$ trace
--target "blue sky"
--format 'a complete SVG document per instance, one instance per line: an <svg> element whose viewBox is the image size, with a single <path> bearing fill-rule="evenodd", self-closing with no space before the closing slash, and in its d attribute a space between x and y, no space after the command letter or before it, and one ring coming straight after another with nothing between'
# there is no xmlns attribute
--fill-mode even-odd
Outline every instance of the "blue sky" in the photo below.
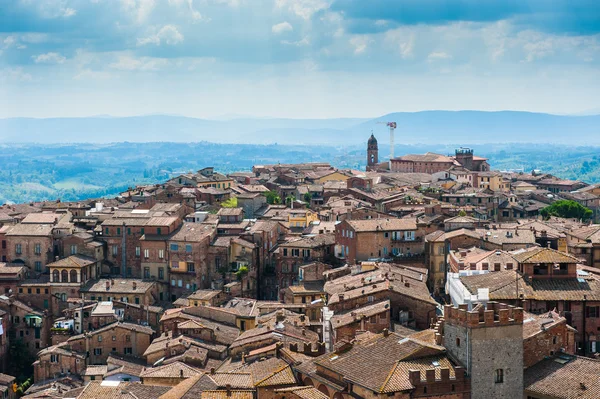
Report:
<svg viewBox="0 0 600 399"><path fill-rule="evenodd" d="M6 0L0 2L0 117L30 116L39 117L107 115L136 115L160 113L212 118L228 115L241 115L302 118L367 117L393 112L438 109L522 110L567 114L600 108L600 1L592 0L144 0Z"/></svg>

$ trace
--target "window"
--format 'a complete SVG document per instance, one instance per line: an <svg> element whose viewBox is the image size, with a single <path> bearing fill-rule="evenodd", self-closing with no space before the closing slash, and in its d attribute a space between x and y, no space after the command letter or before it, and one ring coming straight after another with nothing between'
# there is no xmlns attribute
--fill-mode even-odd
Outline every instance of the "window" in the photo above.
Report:
<svg viewBox="0 0 600 399"><path fill-rule="evenodd" d="M303 257L306 258L310 257L310 251L309 249L305 249L301 252L303 253Z"/></svg>
<svg viewBox="0 0 600 399"><path fill-rule="evenodd" d="M177 261L171 261L171 269L178 269L179 267L179 265Z"/></svg>
<svg viewBox="0 0 600 399"><path fill-rule="evenodd" d="M113 256L117 256L118 254L118 247L117 245L113 245L112 248L112 254Z"/></svg>
<svg viewBox="0 0 600 399"><path fill-rule="evenodd" d="M42 251L41 250L41 244L37 243L34 246L34 252L36 255L40 255Z"/></svg>
<svg viewBox="0 0 600 399"><path fill-rule="evenodd" d="M98 339L97 337L98 342L102 342L102 335L98 335Z"/></svg>
<svg viewBox="0 0 600 399"><path fill-rule="evenodd" d="M174 279L171 280L171 285L174 286L176 286L176 280Z"/></svg>
<svg viewBox="0 0 600 399"><path fill-rule="evenodd" d="M158 251L158 255L159 259L164 259L164 251L165 250L161 249Z"/></svg>
<svg viewBox="0 0 600 399"><path fill-rule="evenodd" d="M283 255L284 257L288 256L288 252L287 248L283 248Z"/></svg>
<svg viewBox="0 0 600 399"><path fill-rule="evenodd" d="M136 246L135 249L135 256L138 257L140 256L141 252L141 248L138 246Z"/></svg>
<svg viewBox="0 0 600 399"><path fill-rule="evenodd" d="M183 286L183 282L180 278L180 280L178 280L178 287L182 287Z"/></svg>
<svg viewBox="0 0 600 399"><path fill-rule="evenodd" d="M117 338L116 335L113 335L112 337L112 341L116 341Z"/></svg>
<svg viewBox="0 0 600 399"><path fill-rule="evenodd" d="M173 251L178 251L178 244L174 243L171 243L170 246L170 250Z"/></svg>
<svg viewBox="0 0 600 399"><path fill-rule="evenodd" d="M124 354L127 355L131 355L132 353L132 347L127 347L125 348L124 349Z"/></svg>
<svg viewBox="0 0 600 399"><path fill-rule="evenodd" d="M587 306L586 309L587 317L592 318L596 318L600 317L600 311L599 313L600 307L596 306Z"/></svg>
<svg viewBox="0 0 600 399"><path fill-rule="evenodd" d="M389 232L384 232L384 238L389 238Z"/></svg>
<svg viewBox="0 0 600 399"><path fill-rule="evenodd" d="M414 241L415 239L415 232L413 231L405 231L404 234L404 239L407 241Z"/></svg>
<svg viewBox="0 0 600 399"><path fill-rule="evenodd" d="M127 228L127 234L130 235L131 235L131 228Z"/></svg>
<svg viewBox="0 0 600 399"><path fill-rule="evenodd" d="M460 338L456 338L456 346L459 347L460 347L460 343L461 344Z"/></svg>
<svg viewBox="0 0 600 399"><path fill-rule="evenodd" d="M121 234L121 230L118 226L117 231L117 235L120 235Z"/></svg>
<svg viewBox="0 0 600 399"><path fill-rule="evenodd" d="M15 244L15 253L18 255L22 254L22 248L21 244Z"/></svg>
<svg viewBox="0 0 600 399"><path fill-rule="evenodd" d="M192 246L191 244L187 244L186 243L185 248L186 253L191 253L192 251Z"/></svg>
<svg viewBox="0 0 600 399"><path fill-rule="evenodd" d="M502 383L504 382L504 378L503 369L496 369L495 374L495 383Z"/></svg>
<svg viewBox="0 0 600 399"><path fill-rule="evenodd" d="M292 252L292 256L299 257L300 255L300 250L298 249L292 249L291 252Z"/></svg>
<svg viewBox="0 0 600 399"><path fill-rule="evenodd" d="M495 263L494 266L494 271L501 271L501 264L499 263Z"/></svg>
<svg viewBox="0 0 600 399"><path fill-rule="evenodd" d="M144 267L144 278L149 279L150 277L150 268L148 267Z"/></svg>
<svg viewBox="0 0 600 399"><path fill-rule="evenodd" d="M368 302L373 302L374 300L374 296L368 296Z"/></svg>
<svg viewBox="0 0 600 399"><path fill-rule="evenodd" d="M71 255L73 255L77 254L77 245L71 245L70 247L70 251Z"/></svg>
<svg viewBox="0 0 600 399"><path fill-rule="evenodd" d="M53 354L50 357L50 362L53 363L57 363L59 359L59 355Z"/></svg>
<svg viewBox="0 0 600 399"><path fill-rule="evenodd" d="M149 249L145 249L144 252L144 256L147 260L150 256L150 252Z"/></svg>
<svg viewBox="0 0 600 399"><path fill-rule="evenodd" d="M102 348L95 348L94 351L94 355L98 356L102 355Z"/></svg>
<svg viewBox="0 0 600 399"><path fill-rule="evenodd" d="M42 270L42 265L41 261L35 261L34 263L35 271L37 272L41 272Z"/></svg>
<svg viewBox="0 0 600 399"><path fill-rule="evenodd" d="M105 229L105 234L108 235L109 235L109 229L107 226Z"/></svg>
<svg viewBox="0 0 600 399"><path fill-rule="evenodd" d="M163 278L164 280L164 269L163 267L159 267L158 270L158 279L162 280Z"/></svg>
<svg viewBox="0 0 600 399"><path fill-rule="evenodd" d="M161 228L159 228L161 227L157 228L157 235L161 235Z"/></svg>
<svg viewBox="0 0 600 399"><path fill-rule="evenodd" d="M140 304L140 299L139 297L135 297L134 301L136 305L137 304Z"/></svg>
<svg viewBox="0 0 600 399"><path fill-rule="evenodd" d="M187 262L187 271L190 272L195 272L195 266L194 262Z"/></svg>

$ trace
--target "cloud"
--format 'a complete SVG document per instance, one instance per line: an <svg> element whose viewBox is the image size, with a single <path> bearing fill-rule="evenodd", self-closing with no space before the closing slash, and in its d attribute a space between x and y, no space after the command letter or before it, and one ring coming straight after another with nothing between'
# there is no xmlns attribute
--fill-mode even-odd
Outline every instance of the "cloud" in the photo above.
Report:
<svg viewBox="0 0 600 399"><path fill-rule="evenodd" d="M22 67L18 67L16 68L7 68L0 70L0 81L15 82L13 81L27 82L33 80L32 75L24 71Z"/></svg>
<svg viewBox="0 0 600 399"><path fill-rule="evenodd" d="M350 39L350 43L354 48L354 54L357 55L364 53L367 50L368 46L371 41L367 36L358 36Z"/></svg>
<svg viewBox="0 0 600 399"><path fill-rule="evenodd" d="M275 0L276 7L280 8L285 9L306 20L309 20L313 15L319 11L329 8L330 2L326 0Z"/></svg>
<svg viewBox="0 0 600 399"><path fill-rule="evenodd" d="M63 17L67 18L72 16L76 15L77 11L75 9L71 8L65 8L63 13Z"/></svg>
<svg viewBox="0 0 600 399"><path fill-rule="evenodd" d="M97 71L89 69L85 69L83 70L82 70L73 77L73 79L78 80L83 80L94 79L92 80L101 79L108 79L112 76L109 72L105 71Z"/></svg>
<svg viewBox="0 0 600 399"><path fill-rule="evenodd" d="M310 45L310 42L308 38L306 37L303 38L303 39L296 41L281 40L281 44L289 46L301 47Z"/></svg>
<svg viewBox="0 0 600 399"><path fill-rule="evenodd" d="M61 64L65 62L66 58L60 54L55 52L49 52L44 54L40 54L36 56L32 56L34 62L40 64L40 63L45 64Z"/></svg>
<svg viewBox="0 0 600 399"><path fill-rule="evenodd" d="M152 13L154 9L156 4L155 0L121 0L122 8L139 24L144 23Z"/></svg>
<svg viewBox="0 0 600 399"><path fill-rule="evenodd" d="M280 34L286 32L293 31L293 27L292 26L289 22L285 21L280 23L273 25L271 29L274 34Z"/></svg>
<svg viewBox="0 0 600 399"><path fill-rule="evenodd" d="M452 56L445 52L432 52L427 56L428 61L445 60L452 58Z"/></svg>
<svg viewBox="0 0 600 399"><path fill-rule="evenodd" d="M137 41L138 46L141 46L149 44L160 45L162 41L168 45L174 45L179 43L183 41L184 37L178 30L174 25L165 25L155 34L152 35L145 38L138 38Z"/></svg>
<svg viewBox="0 0 600 399"><path fill-rule="evenodd" d="M120 55L116 62L109 64L109 67L113 69L125 71L157 71L163 68L169 64L169 61L163 58L144 57L136 58L130 55Z"/></svg>

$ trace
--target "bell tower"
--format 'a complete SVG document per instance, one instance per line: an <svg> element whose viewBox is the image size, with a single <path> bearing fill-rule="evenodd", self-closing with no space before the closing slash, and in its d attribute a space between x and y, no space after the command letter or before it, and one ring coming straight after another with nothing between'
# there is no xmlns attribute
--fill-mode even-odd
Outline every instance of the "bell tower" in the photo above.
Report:
<svg viewBox="0 0 600 399"><path fill-rule="evenodd" d="M372 133L368 141L367 152L367 171L373 170L378 163L378 145L377 140Z"/></svg>

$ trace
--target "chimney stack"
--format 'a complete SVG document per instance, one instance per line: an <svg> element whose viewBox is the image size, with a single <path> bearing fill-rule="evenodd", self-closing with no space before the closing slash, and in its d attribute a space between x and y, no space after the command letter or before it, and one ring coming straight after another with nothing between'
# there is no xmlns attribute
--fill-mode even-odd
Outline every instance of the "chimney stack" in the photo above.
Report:
<svg viewBox="0 0 600 399"><path fill-rule="evenodd" d="M226 392L228 397L231 397L232 392L231 391L231 384L226 384L225 389L226 387Z"/></svg>
<svg viewBox="0 0 600 399"><path fill-rule="evenodd" d="M134 281L133 280L132 285L133 290L136 290L137 286L137 283Z"/></svg>

